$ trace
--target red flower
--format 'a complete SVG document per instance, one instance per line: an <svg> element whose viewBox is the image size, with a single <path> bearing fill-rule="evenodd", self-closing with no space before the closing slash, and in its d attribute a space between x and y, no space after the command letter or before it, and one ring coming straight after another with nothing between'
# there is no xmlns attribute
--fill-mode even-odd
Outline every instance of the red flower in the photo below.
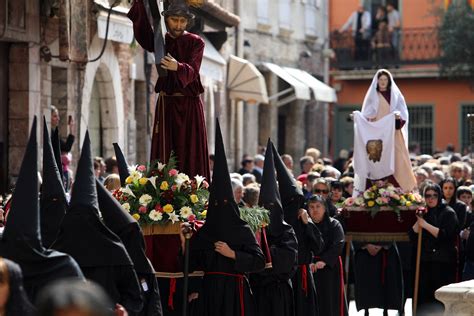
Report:
<svg viewBox="0 0 474 316"><path fill-rule="evenodd" d="M142 172L146 170L146 167L143 165L139 165L137 168L138 171Z"/></svg>
<svg viewBox="0 0 474 316"><path fill-rule="evenodd" d="M156 204L154 210L155 208L155 211L162 213L163 213L163 210L161 205L160 204Z"/></svg>
<svg viewBox="0 0 474 316"><path fill-rule="evenodd" d="M171 169L170 171L169 169L168 175L172 177L177 175L178 173L179 172L175 169Z"/></svg>
<svg viewBox="0 0 474 316"><path fill-rule="evenodd" d="M189 222L194 222L196 220L196 216L194 214L190 214L192 215L188 216L188 218L187 218Z"/></svg>
<svg viewBox="0 0 474 316"><path fill-rule="evenodd" d="M172 190L167 190L162 193L162 196L166 201L171 202L172 202L173 198L174 198L174 194Z"/></svg>
<svg viewBox="0 0 474 316"><path fill-rule="evenodd" d="M148 211L147 210L146 206L142 205L143 206L140 206L138 211L140 212L138 213L144 214Z"/></svg>

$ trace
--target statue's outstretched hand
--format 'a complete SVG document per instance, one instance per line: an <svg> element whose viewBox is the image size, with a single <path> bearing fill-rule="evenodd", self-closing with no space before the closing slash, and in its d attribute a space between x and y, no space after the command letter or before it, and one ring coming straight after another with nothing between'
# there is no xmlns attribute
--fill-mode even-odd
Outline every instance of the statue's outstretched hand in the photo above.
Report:
<svg viewBox="0 0 474 316"><path fill-rule="evenodd" d="M178 67L178 63L177 60L168 53L166 56L161 59L160 63L162 68L172 71L177 71Z"/></svg>

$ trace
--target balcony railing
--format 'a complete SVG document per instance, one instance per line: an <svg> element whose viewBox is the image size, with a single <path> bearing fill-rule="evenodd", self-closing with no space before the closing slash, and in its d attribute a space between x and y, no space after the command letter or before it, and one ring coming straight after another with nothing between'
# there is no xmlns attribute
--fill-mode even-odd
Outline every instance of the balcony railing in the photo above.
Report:
<svg viewBox="0 0 474 316"><path fill-rule="evenodd" d="M405 28L400 30L399 39L399 45L398 49L394 49L390 42L383 47L375 47L372 42L372 38L366 41L356 49L355 45L355 41L351 32L346 32L342 33L334 32L331 35L331 47L335 53L335 58L332 64L333 67L340 70L348 70L360 68L397 67L401 65L410 65L437 64L440 53L437 28L431 27L429 28Z"/></svg>

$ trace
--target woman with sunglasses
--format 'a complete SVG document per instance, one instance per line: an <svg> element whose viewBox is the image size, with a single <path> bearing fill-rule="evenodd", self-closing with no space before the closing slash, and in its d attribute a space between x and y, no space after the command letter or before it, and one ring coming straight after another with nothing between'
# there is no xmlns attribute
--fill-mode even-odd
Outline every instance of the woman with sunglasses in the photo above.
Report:
<svg viewBox="0 0 474 316"><path fill-rule="evenodd" d="M338 220L330 217L327 211L325 199L319 195L313 195L308 201L308 211L311 218L321 233L324 243L324 247L322 251L319 255L314 257L314 262L310 265L315 283L319 306L319 315L336 316L341 316L348 315L347 303L344 291L344 287L343 270L341 257L344 241L344 232L342 227Z"/></svg>
<svg viewBox="0 0 474 316"><path fill-rule="evenodd" d="M430 313L443 310L443 305L435 299L434 292L439 288L445 285L455 282L456 270L456 249L455 245L458 223L456 215L453 209L442 200L442 191L440 186L431 182L425 186L424 193L427 209L425 216L418 216L417 221L409 232L411 242L416 246L419 231L423 228L421 250L421 266L419 283L418 308L418 313Z"/></svg>
<svg viewBox="0 0 474 316"><path fill-rule="evenodd" d="M337 215L337 209L329 197L330 191L331 193L329 182L324 178L320 178L316 179L313 185L313 194L321 196L326 202L326 208L330 217L333 217Z"/></svg>

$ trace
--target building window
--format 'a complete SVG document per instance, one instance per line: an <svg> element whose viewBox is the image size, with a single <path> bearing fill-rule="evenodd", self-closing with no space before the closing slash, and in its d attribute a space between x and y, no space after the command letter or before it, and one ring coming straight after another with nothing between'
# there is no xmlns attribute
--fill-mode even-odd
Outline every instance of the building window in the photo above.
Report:
<svg viewBox="0 0 474 316"><path fill-rule="evenodd" d="M428 105L424 106L408 106L409 116L409 144L415 143L419 144L421 153L431 154L433 151L433 107Z"/></svg>
<svg viewBox="0 0 474 316"><path fill-rule="evenodd" d="M271 23L269 23L269 8L268 3L269 5L269 0L261 0L257 1L257 23L267 25Z"/></svg>
<svg viewBox="0 0 474 316"><path fill-rule="evenodd" d="M463 155L466 149L468 150L472 143L471 134L473 134L474 132L474 121L472 126L466 116L469 114L474 114L474 104L469 104L471 105L462 105L461 108L461 116L460 118L461 122L460 127L461 125L461 153L463 153Z"/></svg>
<svg viewBox="0 0 474 316"><path fill-rule="evenodd" d="M289 30L293 29L291 27L291 0L279 0L279 27L283 29Z"/></svg>
<svg viewBox="0 0 474 316"><path fill-rule="evenodd" d="M317 32L317 8L319 4L317 3L320 1L314 0L307 0L305 4L305 35L308 36L313 37L317 37L318 33Z"/></svg>

